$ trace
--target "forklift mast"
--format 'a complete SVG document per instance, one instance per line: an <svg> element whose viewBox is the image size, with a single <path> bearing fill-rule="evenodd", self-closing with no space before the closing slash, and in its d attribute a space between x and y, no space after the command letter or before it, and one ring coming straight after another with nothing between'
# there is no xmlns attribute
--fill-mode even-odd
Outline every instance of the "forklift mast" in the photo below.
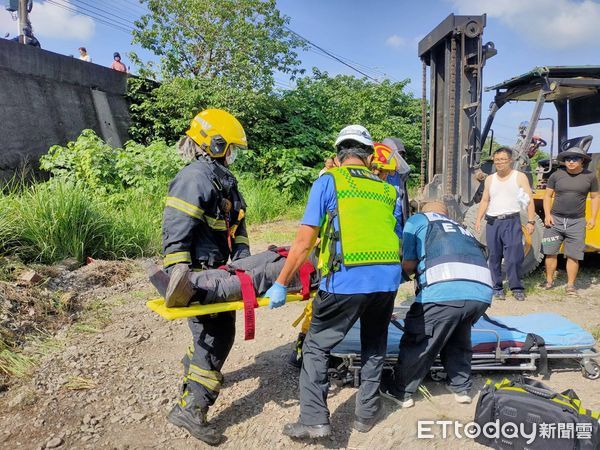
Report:
<svg viewBox="0 0 600 450"><path fill-rule="evenodd" d="M418 46L418 53L423 63L423 102L421 184L423 199L442 199L448 207L451 216L462 221L465 211L473 204L484 175L479 168L482 150L481 131L482 73L486 60L495 55L496 51L492 42L482 44L482 36L486 21L486 15L470 16L459 16L451 14L421 40ZM429 116L426 107L427 77L429 67Z"/></svg>

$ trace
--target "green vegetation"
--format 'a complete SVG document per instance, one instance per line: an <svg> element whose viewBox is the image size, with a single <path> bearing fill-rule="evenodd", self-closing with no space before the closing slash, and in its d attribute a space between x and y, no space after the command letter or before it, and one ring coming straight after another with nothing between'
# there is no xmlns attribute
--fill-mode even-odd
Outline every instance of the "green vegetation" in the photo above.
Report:
<svg viewBox="0 0 600 450"><path fill-rule="evenodd" d="M188 79L176 78L164 82L159 86L140 79L130 79L129 94L132 102L131 111L133 123L130 132L134 140L147 144L160 140L173 145L187 129L191 120L198 111L211 107L223 108L234 114L241 122L247 133L250 150L240 155L234 166L234 171L252 174L259 180L273 183L276 188L297 198L302 196L316 177L325 156L331 155L334 150L332 145L339 130L348 124L359 123L367 127L377 141L389 136L398 136L404 141L408 154L408 162L415 170L419 165L421 102L405 91L408 81L375 83L367 80L343 75L332 77L315 69L312 75L298 79L296 88L281 92L261 92L237 90L227 86L222 79L212 80L201 78Z"/></svg>
<svg viewBox="0 0 600 450"><path fill-rule="evenodd" d="M275 82L272 74L276 71L293 75L299 72L297 68L300 63L295 49L304 47L303 41L285 26L290 20L280 13L274 0L221 0L217 2L210 0L142 0L149 12L140 18L133 33L133 42L153 52L160 60L160 65L142 64L145 75L151 74L165 78L180 76L188 78L224 79L231 88L262 91L269 91ZM140 61L135 54L135 60Z"/></svg>
<svg viewBox="0 0 600 450"><path fill-rule="evenodd" d="M300 216L310 185L316 178L324 157L331 155L336 134L346 125L356 122L365 125L377 141L389 136L399 136L407 147L409 164L416 168L419 159L421 102L405 91L408 81L379 83L344 75L331 76L314 68L310 76L301 76L297 50L303 47L302 40L287 28L288 18L280 14L274 0L226 0L219 2L204 0L143 0L149 12L138 21L133 39L158 57L160 66L141 63L143 74L161 80L160 84L147 78L130 77L128 89L131 116L130 141L121 148L114 148L104 142L91 130L84 130L76 140L63 146L54 145L40 161L40 168L51 175L51 181L32 184L16 181L0 195L0 255L16 255L25 262L52 263L71 256L83 261L88 256L105 259L154 255L160 251L160 225L168 184L184 164L177 153L175 144L187 129L192 118L203 108L223 108L235 114L247 132L250 149L239 156L233 167L248 205L247 220L251 225L282 218L294 219ZM276 71L291 75L296 86L286 91L273 90L273 75Z"/></svg>
<svg viewBox="0 0 600 450"><path fill-rule="evenodd" d="M87 256L102 258L132 257L157 253L159 246L159 236L162 196L151 193L147 194L137 191L119 191L115 197L100 194L82 184L55 178L49 182L30 185L8 195L0 197L0 208L12 221L12 225L3 229L2 246L5 253L18 255L23 261L32 262L52 263L70 257L83 261Z"/></svg>

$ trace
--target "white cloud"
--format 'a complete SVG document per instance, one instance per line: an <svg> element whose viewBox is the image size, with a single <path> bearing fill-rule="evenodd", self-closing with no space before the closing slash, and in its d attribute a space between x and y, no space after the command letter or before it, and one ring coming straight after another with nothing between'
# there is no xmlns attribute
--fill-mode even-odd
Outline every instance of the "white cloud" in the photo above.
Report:
<svg viewBox="0 0 600 450"><path fill-rule="evenodd" d="M591 0L553 0L549 2L545 0L448 0L456 9L459 14L478 14L487 13L489 17L495 18L516 32L524 35L528 39L544 47L565 49L600 39L600 4Z"/></svg>
<svg viewBox="0 0 600 450"><path fill-rule="evenodd" d="M406 39L402 37L395 34L393 34L386 39L386 45L387 45L394 48L399 48L405 46L407 43Z"/></svg>
<svg viewBox="0 0 600 450"><path fill-rule="evenodd" d="M49 37L56 39L76 39L82 42L91 38L95 32L95 23L92 18L70 11L62 7L46 2L35 2L30 17L35 36L41 39ZM61 0L61 4L68 8L76 8L66 0ZM14 30L11 34L16 34L17 28L15 25Z"/></svg>

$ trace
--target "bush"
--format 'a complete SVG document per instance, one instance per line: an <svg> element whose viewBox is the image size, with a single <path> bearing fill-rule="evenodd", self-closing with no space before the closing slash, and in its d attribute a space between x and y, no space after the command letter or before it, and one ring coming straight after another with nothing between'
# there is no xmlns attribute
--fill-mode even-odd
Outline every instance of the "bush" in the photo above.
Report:
<svg viewBox="0 0 600 450"><path fill-rule="evenodd" d="M107 144L91 130L84 130L75 142L69 142L65 147L56 145L51 147L48 153L40 158L40 168L50 172L54 177L80 184L96 192L116 193L128 188L134 188L148 190L166 183L173 178L179 169L183 166L183 162L176 151L175 146L169 146L162 141L156 141L147 146L140 145L132 141L127 142L123 148L114 148Z"/></svg>

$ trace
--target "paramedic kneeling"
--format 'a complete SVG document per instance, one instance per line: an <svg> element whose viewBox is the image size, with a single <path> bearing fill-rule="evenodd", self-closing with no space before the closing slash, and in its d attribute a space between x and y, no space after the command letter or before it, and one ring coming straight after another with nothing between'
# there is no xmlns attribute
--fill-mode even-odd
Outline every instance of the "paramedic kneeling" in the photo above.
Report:
<svg viewBox="0 0 600 450"><path fill-rule="evenodd" d="M393 186L381 180L369 170L373 152L373 142L367 130L363 126L351 125L341 131L335 144L341 167L331 169L315 181L311 190L303 219L285 265L273 287L264 295L271 300L271 307L282 306L285 301L287 283L306 258L320 234L321 252L319 258L322 280L312 307L312 320L303 345L303 360L300 377L300 417L298 422L285 425L283 434L296 438L316 438L331 435L330 419L326 401L329 386L328 373L330 351L339 343L357 320L361 319L362 382L356 398L354 429L363 432L370 431L380 416L379 386L386 352L387 332L396 292L400 282L400 235L401 203L396 203L397 193Z"/></svg>
<svg viewBox="0 0 600 450"><path fill-rule="evenodd" d="M393 380L382 384L381 392L384 397L392 400L402 407L414 406L412 397L433 364L438 354L447 373L448 389L455 394L455 399L460 403L470 403L472 346L471 341L471 327L484 313L491 303L493 293L491 276L484 253L478 241L462 226L448 218L446 206L439 202L429 202L423 208L422 213L413 215L406 223L403 234L403 270L407 275L416 274L417 296L405 319L403 335L400 342L398 361L395 367Z"/></svg>

